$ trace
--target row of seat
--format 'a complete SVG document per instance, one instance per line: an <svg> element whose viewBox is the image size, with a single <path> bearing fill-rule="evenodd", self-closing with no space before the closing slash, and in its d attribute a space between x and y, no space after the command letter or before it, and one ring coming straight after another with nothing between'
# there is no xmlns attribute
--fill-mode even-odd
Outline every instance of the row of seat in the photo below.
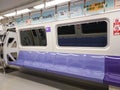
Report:
<svg viewBox="0 0 120 90"><path fill-rule="evenodd" d="M104 74L104 56L93 55L81 54L75 54L63 53L47 52L31 51L20 51L19 54L17 61L13 62L9 62L9 64L15 65L23 67L27 67L33 69L40 70L44 70L56 73L63 74L74 77L84 78L85 79L99 82L103 82Z"/></svg>
<svg viewBox="0 0 120 90"><path fill-rule="evenodd" d="M86 79L86 80L90 80L98 82L104 82L106 84L111 85L120 86L120 56L109 56L99 55L81 54L76 54L64 53L48 52L30 51L20 51L18 56L17 60L13 62L9 62L10 65L16 65L22 67L26 67L31 69L40 70L45 70L47 72L51 72L59 74L63 74L64 75L69 76Z"/></svg>

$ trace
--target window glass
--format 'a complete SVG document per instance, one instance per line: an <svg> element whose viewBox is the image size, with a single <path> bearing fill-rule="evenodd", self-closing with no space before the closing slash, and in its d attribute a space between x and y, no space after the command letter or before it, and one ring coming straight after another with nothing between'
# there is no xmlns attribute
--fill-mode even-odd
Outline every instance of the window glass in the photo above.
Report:
<svg viewBox="0 0 120 90"><path fill-rule="evenodd" d="M57 29L58 39L58 45L61 46L70 46L85 47L105 47L107 44L107 22L105 21L96 21L98 22L81 23L83 24L74 23L70 25L59 26ZM74 35L68 36L68 34L71 34L71 31L74 31ZM69 27L72 27L68 29L65 29ZM62 36L61 33L58 32L62 32ZM68 32L67 34L65 33Z"/></svg>
<svg viewBox="0 0 120 90"><path fill-rule="evenodd" d="M106 33L107 31L107 23L104 21L100 21L102 22L95 22L82 24L81 23L82 31L84 34L95 33Z"/></svg>
<svg viewBox="0 0 120 90"><path fill-rule="evenodd" d="M46 46L47 44L46 35L45 28L33 28L31 29L22 30L20 31L21 45L24 46Z"/></svg>
<svg viewBox="0 0 120 90"><path fill-rule="evenodd" d="M74 25L70 25L66 26L58 27L58 34L61 35L62 35L75 34L75 29ZM64 29L64 30L63 31L63 29Z"/></svg>

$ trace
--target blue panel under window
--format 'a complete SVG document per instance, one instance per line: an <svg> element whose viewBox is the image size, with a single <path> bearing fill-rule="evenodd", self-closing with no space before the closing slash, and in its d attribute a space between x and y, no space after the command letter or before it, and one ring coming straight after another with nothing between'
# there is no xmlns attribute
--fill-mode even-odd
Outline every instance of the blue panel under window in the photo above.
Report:
<svg viewBox="0 0 120 90"><path fill-rule="evenodd" d="M58 42L59 46L75 46L88 47L105 47L107 44L107 37L82 37L80 38L59 38Z"/></svg>

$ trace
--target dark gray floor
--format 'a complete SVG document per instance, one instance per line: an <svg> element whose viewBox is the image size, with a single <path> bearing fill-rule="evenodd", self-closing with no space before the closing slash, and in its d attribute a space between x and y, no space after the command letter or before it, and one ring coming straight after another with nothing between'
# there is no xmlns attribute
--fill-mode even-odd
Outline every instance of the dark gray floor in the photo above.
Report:
<svg viewBox="0 0 120 90"><path fill-rule="evenodd" d="M59 78L58 80L53 79L55 80L48 78L46 78L40 75L40 76L36 75L32 75L27 73L25 73L18 71L10 72L12 71L9 72L5 75L1 73L0 74L0 90L99 90L101 89L99 87L97 88L98 87L93 87L93 89L91 89L91 86L86 85L85 84L83 88L82 85L77 84L77 86L75 86L75 83L77 82L73 82L73 85L71 84L61 82L62 80L60 82ZM104 89L102 88L101 90L107 90L106 88Z"/></svg>

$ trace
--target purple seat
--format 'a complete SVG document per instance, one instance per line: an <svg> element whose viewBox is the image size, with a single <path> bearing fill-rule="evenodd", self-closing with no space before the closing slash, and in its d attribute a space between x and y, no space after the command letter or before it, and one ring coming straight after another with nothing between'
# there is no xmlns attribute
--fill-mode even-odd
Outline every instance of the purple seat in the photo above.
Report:
<svg viewBox="0 0 120 90"><path fill-rule="evenodd" d="M104 66L105 58L104 56L96 55L80 54L61 53L51 52L47 52L31 51L20 51L19 54L17 61L13 62L12 62L9 64L25 67L27 67L31 69L41 70L41 69L54 72L60 74L68 75L69 76L83 78L89 80L100 82L102 82L104 77Z"/></svg>
<svg viewBox="0 0 120 90"><path fill-rule="evenodd" d="M67 68L67 65L69 54L61 53L57 53L53 61L53 68L49 69L51 70L59 72L66 72Z"/></svg>
<svg viewBox="0 0 120 90"><path fill-rule="evenodd" d="M54 53L49 53L45 52L47 53L40 53L38 56L37 61L33 63L35 67L48 70L51 68L53 68L53 61L55 57L56 54Z"/></svg>
<svg viewBox="0 0 120 90"><path fill-rule="evenodd" d="M68 68L69 67L68 69L69 73L75 75L79 76L84 77L87 79L94 81L101 82L103 82L104 74L104 56L100 56L88 55L80 54L82 55L78 54L73 54L73 56L72 54L70 58L69 56Z"/></svg>
<svg viewBox="0 0 120 90"><path fill-rule="evenodd" d="M30 66L31 67L34 69L35 68L39 70L39 69L43 69L46 70L46 67L44 66L48 66L44 63L47 58L46 57L47 52L37 52L36 54L36 58ZM33 56L31 59L31 61L33 57L34 58ZM34 53L34 52L33 51L33 53ZM24 64L24 66L25 66L25 65Z"/></svg>
<svg viewBox="0 0 120 90"><path fill-rule="evenodd" d="M75 54L71 54L69 58L68 57L69 60L67 64L68 68L67 68L69 73L75 75L79 75L83 76L84 72L83 74L84 69L83 71L84 66L84 62L85 58L84 55Z"/></svg>
<svg viewBox="0 0 120 90"><path fill-rule="evenodd" d="M104 83L111 85L120 86L120 56L107 56L105 59L105 72Z"/></svg>
<svg viewBox="0 0 120 90"><path fill-rule="evenodd" d="M38 53L40 52L34 52L34 53L30 51L26 51L22 54L26 54L22 56L22 57L24 61L24 66L32 67L31 66L33 67L33 65L36 61L38 57ZM18 60L19 60L19 59L18 58Z"/></svg>
<svg viewBox="0 0 120 90"><path fill-rule="evenodd" d="M10 65L23 66L23 60L18 60L20 61L16 61L12 62L14 61L9 61L8 64Z"/></svg>

